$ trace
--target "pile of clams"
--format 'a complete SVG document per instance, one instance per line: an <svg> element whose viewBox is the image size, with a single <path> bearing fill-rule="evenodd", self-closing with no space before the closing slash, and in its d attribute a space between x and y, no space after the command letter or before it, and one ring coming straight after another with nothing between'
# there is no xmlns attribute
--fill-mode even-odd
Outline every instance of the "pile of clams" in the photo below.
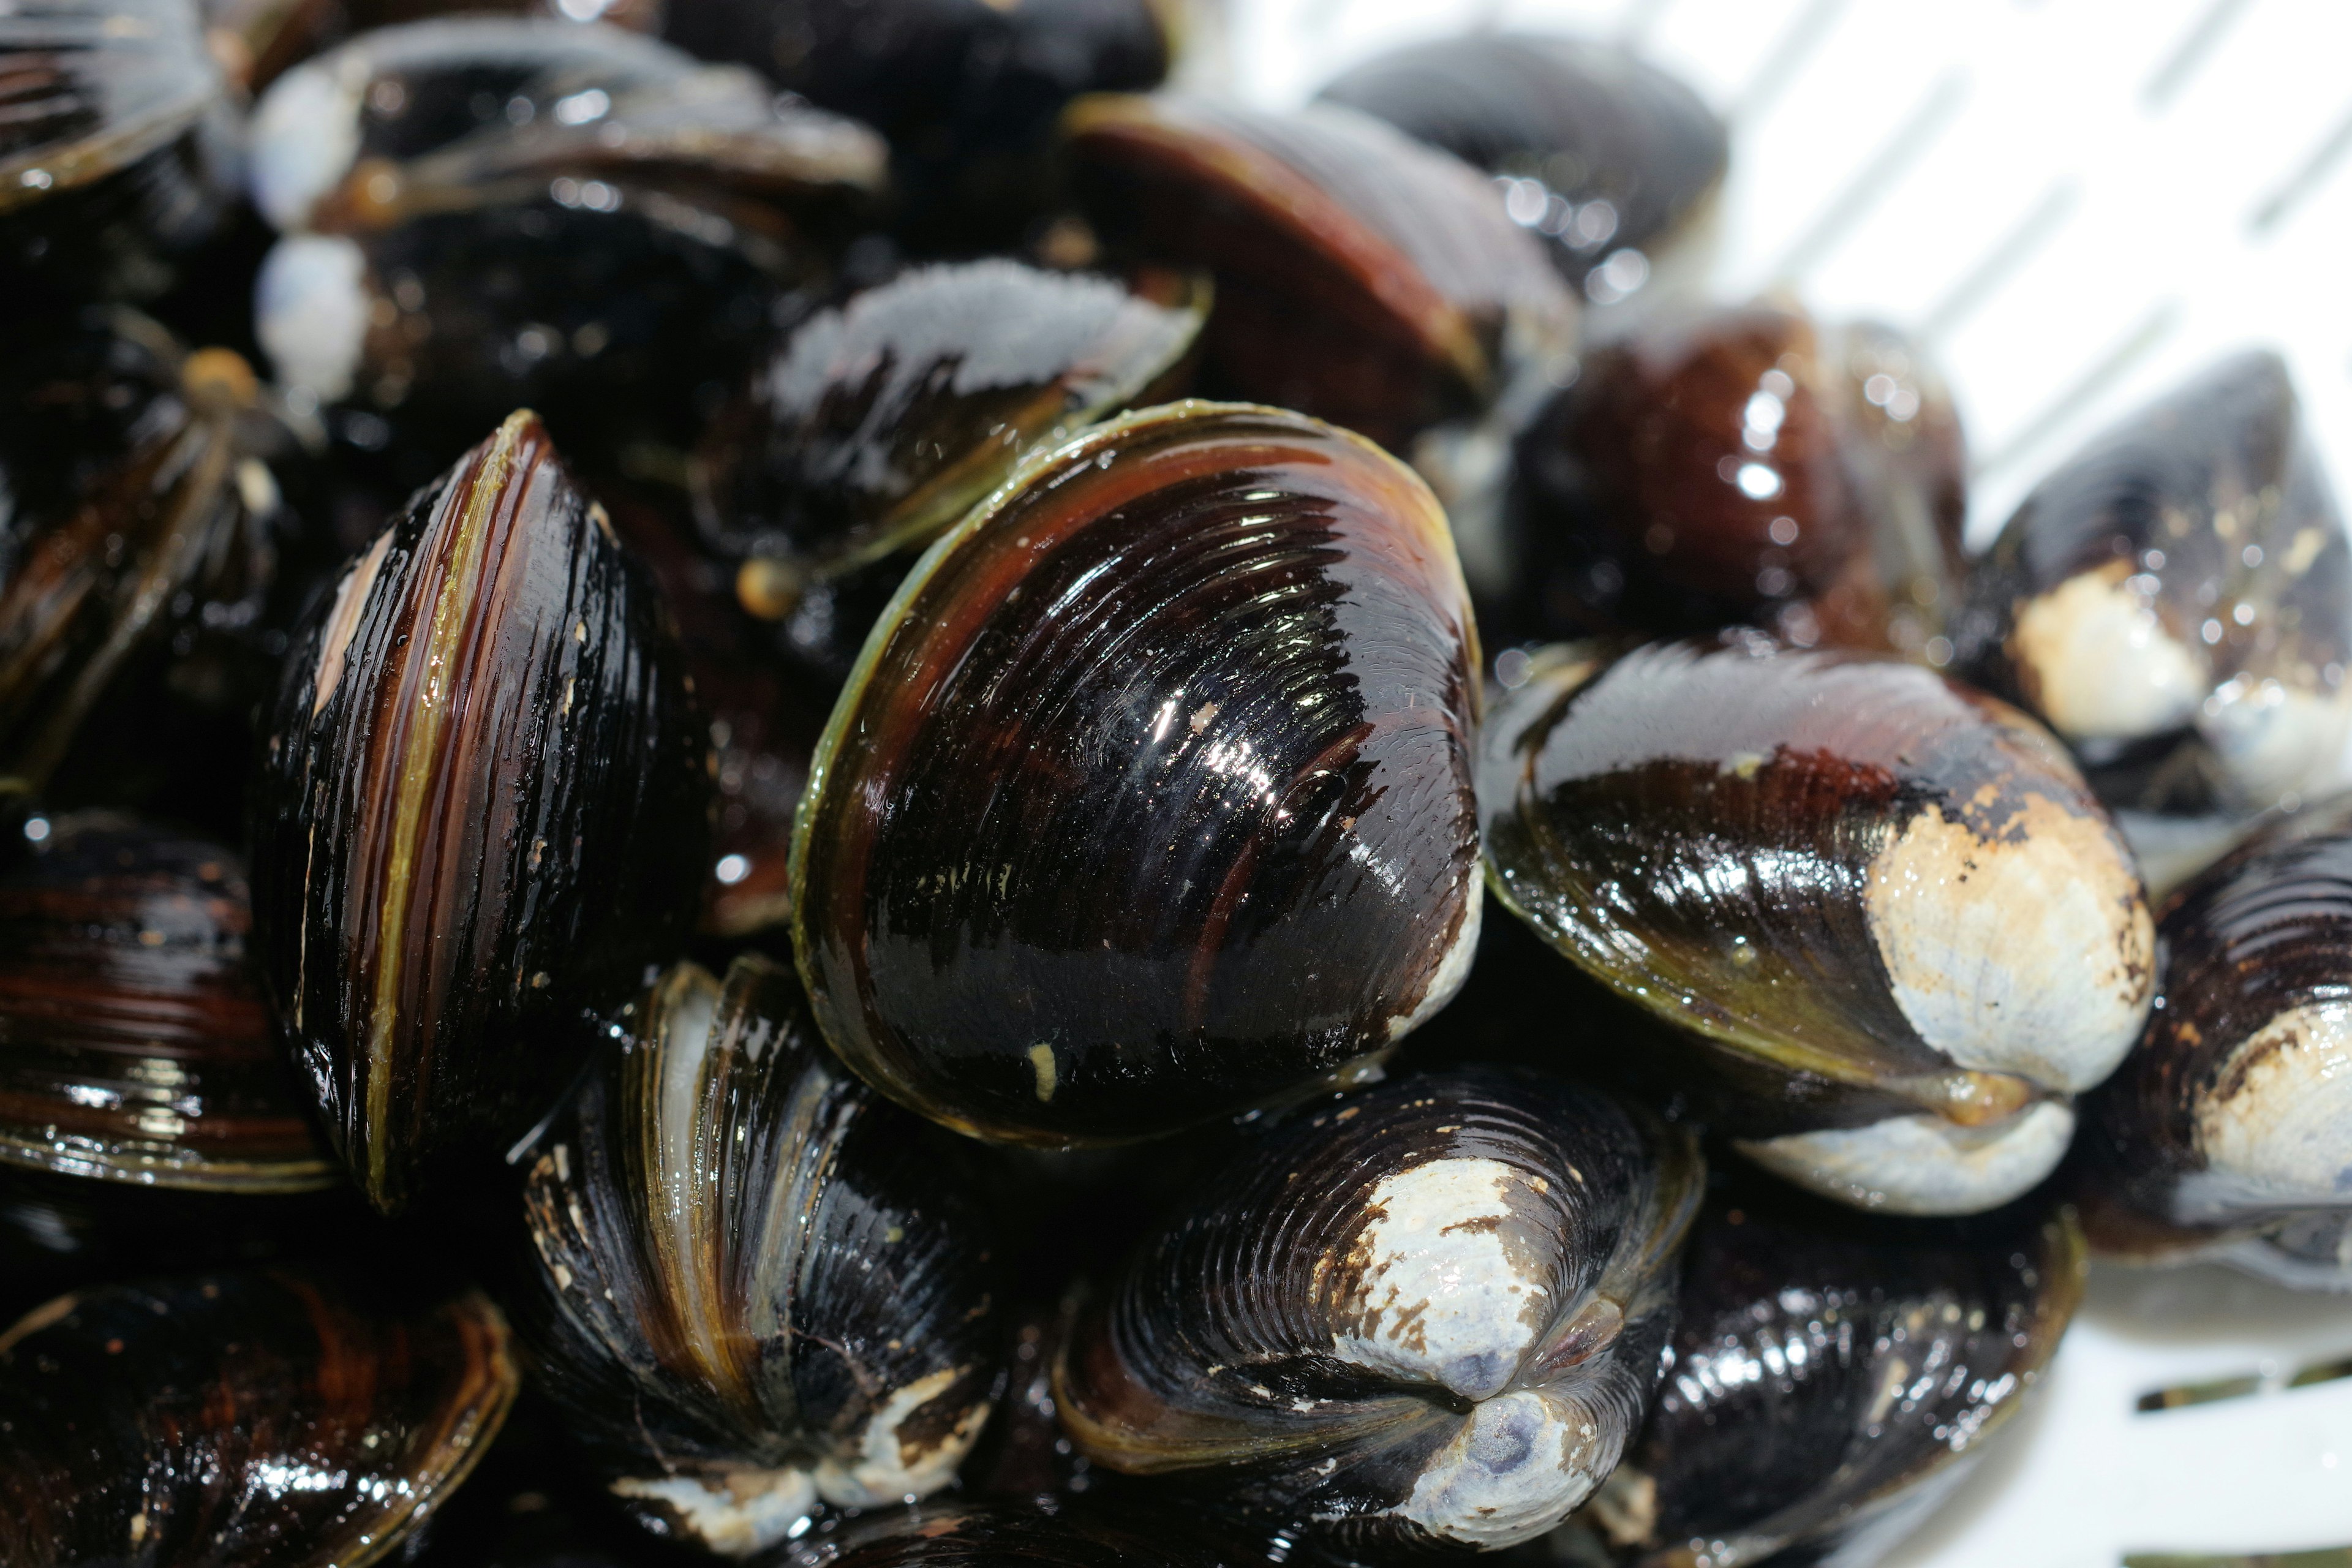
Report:
<svg viewBox="0 0 2352 1568"><path fill-rule="evenodd" d="M2282 361L2229 358L2059 463L1979 557L1962 549L1969 466L1957 403L1926 349L1892 327L1703 294L1729 132L1691 90L1610 43L1489 32L1363 61L1287 112L1163 86L1186 43L1171 7L901 0L509 5L41 0L0 20L0 1561L29 1567L1070 1564L1874 1563L1923 1520L2035 1396L2098 1255L2137 1267L2217 1258L2303 1289L2352 1290L2352 553Z"/></svg>

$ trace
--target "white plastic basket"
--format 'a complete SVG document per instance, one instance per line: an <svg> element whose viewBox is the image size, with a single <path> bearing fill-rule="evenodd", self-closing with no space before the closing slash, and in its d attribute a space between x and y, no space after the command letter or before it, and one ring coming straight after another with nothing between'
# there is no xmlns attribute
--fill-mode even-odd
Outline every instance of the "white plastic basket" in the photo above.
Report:
<svg viewBox="0 0 2352 1568"><path fill-rule="evenodd" d="M1299 103L1346 66L1399 43L1474 26L1562 26L1622 37L1691 83L1732 121L1735 146L1711 292L1730 300L1784 286L1827 317L1874 316L1921 333L1950 375L1974 452L1969 538L1984 543L2034 480L2085 436L2231 349L2266 343L2285 354L2343 501L2352 495L2352 0L1228 0L1221 37L1192 70L1268 106ZM2103 1267L2039 1396L1889 1568L2111 1568L2135 1555L2247 1556L2352 1546L2352 1377L2319 1374L2352 1363L2352 1297L2299 1295L2212 1267L2145 1273ZM2139 1408L2163 1390L2251 1382L2249 1390L2173 1408Z"/></svg>

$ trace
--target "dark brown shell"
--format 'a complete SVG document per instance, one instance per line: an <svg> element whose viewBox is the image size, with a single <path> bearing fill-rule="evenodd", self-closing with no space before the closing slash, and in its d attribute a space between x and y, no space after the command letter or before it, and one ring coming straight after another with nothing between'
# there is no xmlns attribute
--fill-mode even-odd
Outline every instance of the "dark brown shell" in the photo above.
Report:
<svg viewBox="0 0 2352 1568"><path fill-rule="evenodd" d="M478 1292L436 1298L389 1280L273 1268L155 1279L59 1297L0 1334L0 1559L17 1568L105 1563L148 1568L199 1563L241 1568L358 1568L390 1558L458 1485L497 1434L520 1382L501 1314Z"/></svg>
<svg viewBox="0 0 2352 1568"><path fill-rule="evenodd" d="M537 418L521 412L428 489L350 566L289 658L257 790L254 879L257 934L277 1022L341 1157L377 1207L395 1212L448 1163L510 1142L544 1112L587 1049L583 1013L618 1004L692 914L707 845L705 739L689 706L678 655L650 584L566 472Z"/></svg>
<svg viewBox="0 0 2352 1568"><path fill-rule="evenodd" d="M1623 48L1595 40L1529 32L1482 32L1405 46L1351 68L1320 89L1318 100L1370 114L1488 173L1512 178L1509 213L1545 240L1551 260L1577 285L1605 259L1630 249L1649 261L1703 219L1723 181L1730 159L1727 129L1687 87Z"/></svg>
<svg viewBox="0 0 2352 1568"><path fill-rule="evenodd" d="M1556 633L1693 631L1743 619L1775 627L1794 642L1888 649L1941 663L1952 659L1950 642L1932 643L1958 605L1965 460L1950 397L1921 351L1888 329L1867 324L1825 331L1794 310L1750 305L1666 319L1589 353L1576 384L1554 400L1519 441L1514 572L1538 621Z"/></svg>
<svg viewBox="0 0 2352 1568"><path fill-rule="evenodd" d="M792 1568L1001 1568L1007 1564L1036 1564L1040 1568L1252 1568L1283 1560L1281 1554L1205 1525L1195 1514L1145 1508L1058 1508L1051 1511L997 1503L946 1500L907 1511L879 1513L849 1524L836 1533L805 1541L788 1560Z"/></svg>
<svg viewBox="0 0 2352 1568"><path fill-rule="evenodd" d="M2081 755L2095 788L2123 817L2159 884L2170 886L2218 854L2236 824L2273 805L2312 797L2341 781L2340 759L2352 731L2352 549L2284 362L2259 351L2226 359L2094 439L2028 495L1975 572L1961 653L1978 678L2042 718Z"/></svg>
<svg viewBox="0 0 2352 1568"><path fill-rule="evenodd" d="M2053 1168L2074 1125L2066 1098L2105 1079L2136 1037L2154 993L2153 927L2130 855L2058 744L2021 713L1918 666L1861 655L1789 651L1753 633L1718 642L1650 645L1612 661L1598 647L1559 649L1498 706L1482 741L1481 810L1493 888L1550 943L1613 989L1738 1060L1724 1069L1801 1088L1820 1109L1815 1129L1746 1145L1784 1174L1848 1201L1914 1213L1973 1213L2017 1196Z"/></svg>
<svg viewBox="0 0 2352 1568"><path fill-rule="evenodd" d="M526 1150L525 1217L535 1264L517 1317L547 1390L614 1496L654 1531L735 1556L800 1536L819 1504L870 1508L928 1493L949 1482L992 1408L998 1340L996 1243L956 1141L888 1104L841 1070L822 1044L790 972L746 956L720 982L691 963L672 967L618 1018L615 1045Z"/></svg>
<svg viewBox="0 0 2352 1568"><path fill-rule="evenodd" d="M2158 930L2167 954L2163 995L2138 1045L2094 1100L2084 1155L2093 1239L2104 1250L2154 1257L2210 1251L2300 1284L2352 1289L2352 1110L2346 1105L2352 1069L2352 799L2342 798L2272 821L2238 849L2184 886L2165 906Z"/></svg>
<svg viewBox="0 0 2352 1568"><path fill-rule="evenodd" d="M1475 631L1442 515L1412 473L1360 439L1283 410L1186 403L1126 416L1036 458L928 555L871 639L822 743L795 831L793 940L818 1020L851 1068L906 1105L977 1136L1049 1145L1162 1133L1366 1063L1453 994L1475 940L1478 907L1467 736L1476 715Z"/></svg>
<svg viewBox="0 0 2352 1568"><path fill-rule="evenodd" d="M1118 248L1212 270L1218 300L1203 335L1203 391L1298 409L1360 432L1395 449L1436 420L1473 411L1496 396L1518 363L1549 363L1574 346L1575 303L1531 237L1507 217L1487 182L1466 165L1367 116L1327 104L1285 114L1167 95L1081 99L1064 118L1076 188L1093 224Z"/></svg>
<svg viewBox="0 0 2352 1568"><path fill-rule="evenodd" d="M19 310L37 311L59 300L146 298L163 292L173 279L173 259L213 233L228 205L231 135L225 83L207 50L194 0L28 0L11 8L7 34L0 42L0 78L8 81L9 112L0 130L0 279Z"/></svg>
<svg viewBox="0 0 2352 1568"><path fill-rule="evenodd" d="M995 488L1026 455L1137 402L1157 401L1191 351L1208 306L1204 280L1158 277L1133 289L1108 278L1048 272L998 258L916 268L802 323L699 446L692 475L703 532L724 559L740 562L739 594L747 611L782 623L785 651L829 676L845 676L877 614L920 550Z"/></svg>
<svg viewBox="0 0 2352 1568"><path fill-rule="evenodd" d="M216 1192L285 1193L333 1185L341 1173L305 1117L246 961L250 902L241 862L224 848L112 818L47 818L35 854L0 878L0 1162L69 1175Z"/></svg>
<svg viewBox="0 0 2352 1568"><path fill-rule="evenodd" d="M1551 1530L1609 1474L1648 1406L1673 1315L1675 1259L1700 1197L1704 1171L1690 1138L1604 1096L1538 1076L1487 1070L1417 1076L1302 1111L1210 1180L1209 1189L1148 1239L1108 1294L1081 1318L1059 1365L1055 1394L1071 1437L1097 1465L1186 1487L1187 1501L1253 1521L1347 1559L1509 1545Z"/></svg>
<svg viewBox="0 0 2352 1568"><path fill-rule="evenodd" d="M1898 1221L1864 1217L1754 1181L1731 1184L1710 1198L1684 1258L1679 1312L1661 1394L1642 1435L1571 1531L1605 1541L1617 1561L1668 1568L1706 1555L1720 1562L1875 1561L1951 1491L2039 1383L2083 1294L2083 1237L2071 1214L2030 1202L1969 1221Z"/></svg>

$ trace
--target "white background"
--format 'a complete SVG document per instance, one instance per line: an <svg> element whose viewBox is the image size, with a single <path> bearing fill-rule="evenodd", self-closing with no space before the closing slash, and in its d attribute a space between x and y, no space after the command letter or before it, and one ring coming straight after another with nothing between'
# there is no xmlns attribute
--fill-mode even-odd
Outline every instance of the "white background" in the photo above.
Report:
<svg viewBox="0 0 2352 1568"><path fill-rule="evenodd" d="M2352 0L1229 0L1222 32L1186 73L1268 105L1297 104L1347 65L1398 43L1472 26L1571 27L1623 38L1691 83L1734 123L1734 148L1713 290L1729 300L1782 284L1830 318L1867 315L1925 332L1952 381L1975 455L1970 538L1982 543L2032 482L2092 431L2232 348L2269 343L2287 357L2341 497L2352 479ZM2161 1275L2103 1270L2038 1402L1994 1447L1979 1472L1893 1561L1903 1568L2114 1568L2125 1552L2246 1552L2352 1544L2352 1379L2145 1415L2133 1409L2144 1391L2254 1373L2283 1381L2305 1365L2352 1356L2352 1298L2304 1297L2203 1268Z"/></svg>

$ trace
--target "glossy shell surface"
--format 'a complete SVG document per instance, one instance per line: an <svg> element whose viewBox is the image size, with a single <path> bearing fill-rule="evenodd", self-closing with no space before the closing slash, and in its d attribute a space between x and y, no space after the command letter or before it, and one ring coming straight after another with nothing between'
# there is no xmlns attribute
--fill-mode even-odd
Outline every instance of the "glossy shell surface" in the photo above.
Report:
<svg viewBox="0 0 2352 1568"><path fill-rule="evenodd" d="M1484 32L1407 46L1352 68L1321 89L1318 99L1375 116L1487 172L1517 181L1507 208L1516 222L1546 238L1553 263L1579 284L1594 267L1627 249L1650 258L1703 218L1723 180L1730 158L1727 128L1687 87L1626 50L1598 41L1555 35Z"/></svg>
<svg viewBox="0 0 2352 1568"><path fill-rule="evenodd" d="M2352 805L2343 797L2270 822L2244 845L2181 889L2166 905L2158 930L2168 951L2163 1005L2119 1072L2096 1096L2084 1152L2097 1202L2091 1210L2094 1241L2118 1252L2162 1255L2215 1249L2295 1283L2352 1289Z"/></svg>
<svg viewBox="0 0 2352 1568"><path fill-rule="evenodd" d="M257 932L277 1023L341 1156L380 1209L397 1211L439 1163L515 1138L546 1110L587 1048L582 1013L617 1004L691 918L707 842L705 736L691 715L678 655L649 583L565 470L537 418L519 413L414 501L347 569L289 658L257 790L254 878Z"/></svg>
<svg viewBox="0 0 2352 1568"><path fill-rule="evenodd" d="M1536 1076L1489 1070L1423 1075L1317 1105L1249 1150L1141 1247L1123 1275L1079 1321L1055 1384L1066 1430L1098 1465L1197 1486L1198 1503L1255 1520L1348 1558L1433 1550L1504 1547L1551 1530L1608 1475L1647 1409L1673 1314L1675 1258L1697 1204L1704 1173L1689 1138L1597 1093Z"/></svg>
<svg viewBox="0 0 2352 1568"><path fill-rule="evenodd" d="M383 1282L283 1269L253 1269L148 1279L64 1296L29 1313L0 1337L0 1560L26 1568L101 1563L155 1568L192 1563L249 1568L356 1568L390 1559L458 1484L495 1437L520 1383L501 1314L478 1292L433 1299Z"/></svg>
<svg viewBox="0 0 2352 1568"><path fill-rule="evenodd" d="M871 1508L933 1491L948 1482L990 1413L997 1341L994 1242L954 1140L885 1102L839 1068L823 1046L790 971L746 956L720 981L691 963L673 967L620 1017L618 1042L528 1150L525 1215L537 1267L519 1321L550 1392L622 1503L657 1532L734 1556L800 1536L819 1504Z"/></svg>
<svg viewBox="0 0 2352 1568"><path fill-rule="evenodd" d="M843 1058L887 1094L946 1124L986 1137L1053 1145L1165 1132L1375 1058L1459 986L1479 911L1468 736L1476 713L1475 630L1442 514L1417 478L1367 443L1290 412L1181 403L1126 416L1035 458L935 548L873 634L820 750L795 832L793 942L818 1019Z"/></svg>
<svg viewBox="0 0 2352 1568"><path fill-rule="evenodd" d="M332 1185L341 1171L307 1121L247 965L250 902L242 863L226 848L116 819L70 816L48 821L35 854L0 877L0 1162L62 1174L228 1193L291 1192Z"/></svg>
<svg viewBox="0 0 2352 1568"><path fill-rule="evenodd" d="M1213 271L1219 297L1204 335L1204 390L1304 410L1396 447L1435 420L1474 410L1500 393L1516 362L1548 363L1574 344L1575 303L1533 239L1502 212L1487 182L1466 165L1369 117L1327 104L1282 115L1165 94L1081 99L1064 118L1076 188L1092 221L1117 247Z"/></svg>
<svg viewBox="0 0 2352 1568"><path fill-rule="evenodd" d="M1253 1552L1204 1529L1197 1517L1134 1508L1038 1510L995 1503L952 1500L899 1513L884 1513L856 1521L835 1535L805 1542L790 1560L793 1568L995 1568L1007 1563L1034 1563L1040 1568L1253 1568L1270 1560L1263 1551Z"/></svg>
<svg viewBox="0 0 2352 1568"><path fill-rule="evenodd" d="M2154 929L2131 856L2059 745L2016 710L1919 667L1866 656L1791 651L1748 633L1719 641L1651 645L1611 663L1600 649L1561 649L1499 707L1483 739L1480 800L1493 887L1554 946L1623 995L1785 1085L1821 1101L1822 1130L1750 1143L1749 1152L1793 1179L1866 1206L1917 1213L1972 1213L2014 1198L2051 1172L2074 1129L2067 1098L2103 1080L2129 1047L2150 1007L2155 984Z"/></svg>

